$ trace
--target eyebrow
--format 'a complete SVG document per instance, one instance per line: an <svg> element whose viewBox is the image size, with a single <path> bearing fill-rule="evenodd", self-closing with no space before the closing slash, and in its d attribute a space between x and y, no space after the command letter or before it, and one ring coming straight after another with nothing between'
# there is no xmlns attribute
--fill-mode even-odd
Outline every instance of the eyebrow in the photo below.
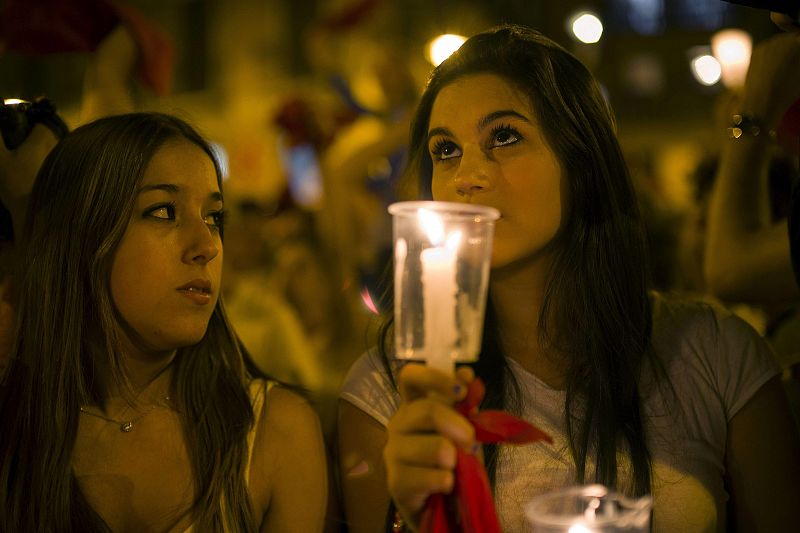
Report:
<svg viewBox="0 0 800 533"><path fill-rule="evenodd" d="M143 194L141 193L157 190L164 191L171 194L176 194L180 193L181 189L179 186L167 183L143 186L139 189L137 194ZM223 202L223 197L220 191L216 191L208 194L210 200Z"/></svg>
<svg viewBox="0 0 800 533"><path fill-rule="evenodd" d="M492 112L481 118L476 129L482 130L495 121L502 118L513 117L530 124L532 120L518 112L511 109L505 109ZM450 129L443 127L437 127L430 130L427 137L429 141L433 137L438 135L447 136L453 136L453 135Z"/></svg>
<svg viewBox="0 0 800 533"><path fill-rule="evenodd" d="M490 113L481 119L478 124L478 129L482 130L492 122L501 118L512 117L519 119L527 123L532 122L527 117L518 112L511 109L504 110L500 110Z"/></svg>

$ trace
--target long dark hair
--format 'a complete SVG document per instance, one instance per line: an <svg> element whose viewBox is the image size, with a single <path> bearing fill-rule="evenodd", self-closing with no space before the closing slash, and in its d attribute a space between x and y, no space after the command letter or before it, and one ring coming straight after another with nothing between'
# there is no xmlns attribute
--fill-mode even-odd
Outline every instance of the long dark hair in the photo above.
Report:
<svg viewBox="0 0 800 533"><path fill-rule="evenodd" d="M221 189L221 173L209 146L193 128L178 118L158 113L137 113L104 118L77 129L60 142L48 156L39 172L31 197L19 268L14 280L16 291L16 329L11 361L0 391L0 531L105 531L109 529L82 495L71 467L81 405L101 403L107 393L99 377L101 369L107 369L114 384L130 392L117 332L125 326L110 296L110 271L115 252L130 220L141 179L152 157L165 143L177 139L196 144L213 160ZM176 402L188 445L196 489L192 516L196 529L204 531L255 531L257 527L245 488L246 435L254 419L246 387L249 378L243 354L220 300L213 312L204 338L196 345L179 349L174 362L170 396Z"/></svg>
<svg viewBox="0 0 800 533"><path fill-rule="evenodd" d="M539 320L541 339L567 357L565 426L578 482L590 480L618 487L617 449L625 449L631 460L630 492L639 495L650 492L650 460L641 413L638 380L644 356L649 353L652 316L648 295L644 233L633 186L616 136L613 116L594 78L579 60L549 39L532 29L508 24L474 35L433 71L411 126L409 174L418 181L421 197L431 197L432 162L426 146L431 110L441 88L466 75L485 72L501 76L529 98L546 139L559 160L568 188L569 208L563 222ZM521 412L520 391L498 341L495 313L488 305L483 346L475 371L488 385L484 406ZM490 479L494 481L498 457L496 446L484 447ZM384 324L380 349L388 365L390 318ZM587 457L596 459L595 472L587 472Z"/></svg>

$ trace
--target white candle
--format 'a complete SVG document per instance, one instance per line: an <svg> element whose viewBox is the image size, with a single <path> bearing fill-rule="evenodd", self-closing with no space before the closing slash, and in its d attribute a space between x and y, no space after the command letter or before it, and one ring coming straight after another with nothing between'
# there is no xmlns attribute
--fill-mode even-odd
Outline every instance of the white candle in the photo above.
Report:
<svg viewBox="0 0 800 533"><path fill-rule="evenodd" d="M449 247L431 247L421 252L423 310L424 316L425 353L427 357L427 364L448 372L453 372L452 350L457 339L456 312L456 301L458 289L456 279L456 250Z"/></svg>

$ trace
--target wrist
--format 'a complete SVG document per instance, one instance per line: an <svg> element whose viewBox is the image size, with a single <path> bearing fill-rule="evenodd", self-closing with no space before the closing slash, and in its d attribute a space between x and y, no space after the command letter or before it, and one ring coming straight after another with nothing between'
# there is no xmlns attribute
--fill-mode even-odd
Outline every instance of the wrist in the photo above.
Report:
<svg viewBox="0 0 800 533"><path fill-rule="evenodd" d="M410 531L405 521L399 511L395 511L392 523L391 533L404 533Z"/></svg>
<svg viewBox="0 0 800 533"><path fill-rule="evenodd" d="M389 511L389 533L412 533L418 531L418 524L414 524L409 520L397 509L396 505L392 501Z"/></svg>

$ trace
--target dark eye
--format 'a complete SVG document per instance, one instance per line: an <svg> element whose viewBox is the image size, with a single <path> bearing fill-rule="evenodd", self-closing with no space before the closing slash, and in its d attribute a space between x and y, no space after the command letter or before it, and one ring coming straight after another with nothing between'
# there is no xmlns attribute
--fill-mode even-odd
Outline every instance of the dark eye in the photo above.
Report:
<svg viewBox="0 0 800 533"><path fill-rule="evenodd" d="M447 140L440 140L435 144L431 150L432 158L436 160L444 160L460 156L461 152L456 144Z"/></svg>
<svg viewBox="0 0 800 533"><path fill-rule="evenodd" d="M223 225L224 221L224 210L210 212L205 218L206 224L210 227L217 229L221 229Z"/></svg>
<svg viewBox="0 0 800 533"><path fill-rule="evenodd" d="M163 220L175 220L175 206L171 204L167 204L165 205L160 205L150 209L144 214L147 216Z"/></svg>
<svg viewBox="0 0 800 533"><path fill-rule="evenodd" d="M517 131L510 127L506 126L499 126L493 130L491 138L493 147L510 145L516 143L521 139L521 135Z"/></svg>

